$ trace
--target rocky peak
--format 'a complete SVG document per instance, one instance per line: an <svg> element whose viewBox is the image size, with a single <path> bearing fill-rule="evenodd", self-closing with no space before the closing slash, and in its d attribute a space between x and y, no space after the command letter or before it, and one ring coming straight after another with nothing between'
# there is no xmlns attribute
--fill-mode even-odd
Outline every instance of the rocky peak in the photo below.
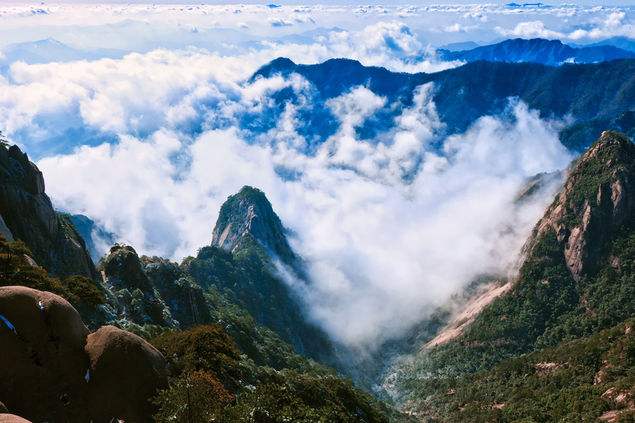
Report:
<svg viewBox="0 0 635 423"><path fill-rule="evenodd" d="M229 197L221 208L213 233L212 245L233 253L249 246L253 240L269 255L276 257L289 264L295 260L295 255L288 243L283 225L263 192L253 187L245 186L236 194Z"/></svg>
<svg viewBox="0 0 635 423"><path fill-rule="evenodd" d="M113 303L117 308L115 314L138 324L156 324L174 327L178 327L179 323L172 316L169 308L162 299L160 294L145 272L143 261L132 246L116 244L110 250L100 263L100 268L104 284L110 297L117 298Z"/></svg>
<svg viewBox="0 0 635 423"><path fill-rule="evenodd" d="M119 288L138 289L145 291L151 290L152 287L147 277L143 271L141 260L133 247L127 245L117 244L110 248L110 251L103 259L100 266L102 270L103 277L107 280L108 284Z"/></svg>
<svg viewBox="0 0 635 423"><path fill-rule="evenodd" d="M5 238L22 240L28 247L37 263L56 276L82 275L93 278L97 276L94 266L83 240L69 220L55 211L49 198L45 192L44 180L41 172L17 146L8 147L0 142L0 224L1 232Z"/></svg>
<svg viewBox="0 0 635 423"><path fill-rule="evenodd" d="M566 263L574 279L578 280L587 273L594 269L606 244L622 226L632 224L635 207L635 145L622 134L605 130L597 142L588 149L571 167L565 184L553 203L536 226L534 234L527 244L525 251L530 254L540 238L549 231L553 231L563 248Z"/></svg>

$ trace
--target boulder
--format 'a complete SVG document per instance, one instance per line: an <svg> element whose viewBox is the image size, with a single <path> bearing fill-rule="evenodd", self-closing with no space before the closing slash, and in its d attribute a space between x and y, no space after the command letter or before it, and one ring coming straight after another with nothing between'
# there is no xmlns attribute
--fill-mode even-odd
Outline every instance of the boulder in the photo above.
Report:
<svg viewBox="0 0 635 423"><path fill-rule="evenodd" d="M88 366L88 358L83 350L88 332L79 314L69 302L54 294L18 286L0 287L0 344L2 348L2 359L0 363L0 397L11 411L37 421L86 421L84 395L84 375Z"/></svg>
<svg viewBox="0 0 635 423"><path fill-rule="evenodd" d="M18 416L11 414L0 414L0 423L31 423L30 421Z"/></svg>
<svg viewBox="0 0 635 423"><path fill-rule="evenodd" d="M114 418L132 422L151 422L154 408L150 400L159 390L167 385L167 372L166 363L161 353L140 337L112 326L105 326L88 336L85 349L90 359L90 368L87 374L89 401L91 405L91 417L95 423L108 422Z"/></svg>

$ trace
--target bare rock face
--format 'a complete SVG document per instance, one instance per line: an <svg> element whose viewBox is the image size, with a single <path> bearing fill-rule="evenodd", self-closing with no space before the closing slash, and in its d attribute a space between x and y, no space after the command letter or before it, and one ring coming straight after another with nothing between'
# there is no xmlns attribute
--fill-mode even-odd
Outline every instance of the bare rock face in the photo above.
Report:
<svg viewBox="0 0 635 423"><path fill-rule="evenodd" d="M153 407L150 400L155 394L157 390L167 385L167 372L165 360L157 350L140 337L112 326L105 326L88 336L85 349L90 359L90 370L87 375L89 400L92 410L92 418L96 423L109 422L114 418L132 422L140 422L151 421Z"/></svg>
<svg viewBox="0 0 635 423"><path fill-rule="evenodd" d="M0 412L12 412L38 422L110 422L112 418L133 422L151 421L154 409L149 401L167 382L167 371L164 357L149 344L137 336L111 326L104 327L89 335L77 311L65 300L57 295L20 286L0 287L0 397L4 405L0 406ZM9 422L24 422L19 417L0 417Z"/></svg>
<svg viewBox="0 0 635 423"><path fill-rule="evenodd" d="M237 194L230 196L222 206L213 233L212 245L233 253L246 246L246 243L253 241L257 243L270 255L278 258L287 264L293 264L297 259L287 240L282 223L263 192L253 187L245 186Z"/></svg>
<svg viewBox="0 0 635 423"><path fill-rule="evenodd" d="M78 312L64 299L56 295L24 287L0 287L0 344L2 351L2 358L0 362L0 397L9 410L37 421L86 421L84 394L84 375L88 365L88 359L84 352L84 346L88 332Z"/></svg>
<svg viewBox="0 0 635 423"><path fill-rule="evenodd" d="M39 170L17 146L5 147L0 145L0 212L1 220L0 229L6 239L9 234L13 238L22 240L30 249L36 262L56 276L82 275L91 278L98 276L84 242L66 216L56 213L49 198L45 193L43 176Z"/></svg>
<svg viewBox="0 0 635 423"><path fill-rule="evenodd" d="M575 281L594 269L606 244L621 226L633 222L635 211L635 145L624 136L618 133L606 131L594 145L573 165L563 188L538 224L525 250L529 254L539 238L548 231L553 230L563 247L565 260Z"/></svg>
<svg viewBox="0 0 635 423"><path fill-rule="evenodd" d="M158 291L153 285L144 271L142 262L133 247L117 244L111 248L109 254L104 257L100 263L100 267L105 286L117 297L118 315L124 316L131 321L138 324L154 324L174 327L178 327L179 323L173 318L170 310L161 297Z"/></svg>

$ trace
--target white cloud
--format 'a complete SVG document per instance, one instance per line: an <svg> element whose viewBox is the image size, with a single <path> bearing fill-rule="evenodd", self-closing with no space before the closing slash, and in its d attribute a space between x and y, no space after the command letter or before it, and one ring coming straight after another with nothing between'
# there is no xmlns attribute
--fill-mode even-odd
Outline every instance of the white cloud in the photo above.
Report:
<svg viewBox="0 0 635 423"><path fill-rule="evenodd" d="M522 22L519 23L511 30L499 26L495 28L500 35L527 38L540 38L570 40L576 41L585 40L596 40L618 36L635 37L635 25L632 24L623 10L611 10L605 17L601 18L594 16L589 23L582 28L570 30L557 30L549 29L545 23L541 20Z"/></svg>
<svg viewBox="0 0 635 423"><path fill-rule="evenodd" d="M555 126L544 122L520 103L514 107L514 122L506 122L490 117L481 119L465 134L446 139L441 150L433 149L429 142L443 129L430 98L431 85L419 87L412 108L404 110L395 120L395 127L375 140L358 140L354 131L386 101L365 88L357 88L328 103L340 120L340 129L312 156L303 151L304 141L297 132L294 106L290 105L275 130L263 135L257 144L246 142L235 128L210 130L191 141L170 130L159 130L146 140L124 137L117 144L82 148L72 155L45 158L38 163L43 170L52 196L58 205L93 217L144 253L181 257L210 241L213 222L224 199L246 183L264 189L284 222L297 234L293 244L308 261L313 284L303 289L311 315L336 338L351 345L372 346L389 335L394 336L418 321L432 306L446 300L450 294L480 274L505 272L550 195L520 210L511 203L525 178L539 172L562 168L570 158L557 139ZM295 171L298 176L289 181L275 172L282 165ZM247 86L242 92L246 98L254 99L254 91L268 97L268 90ZM240 100L240 94L235 107L249 108L252 100ZM279 79L258 84L281 86Z"/></svg>
<svg viewBox="0 0 635 423"><path fill-rule="evenodd" d="M540 21L531 21L529 22L522 22L516 25L513 30L506 30L502 28L497 28L502 35L523 38L541 38L554 39L563 38L564 34L547 29L544 22Z"/></svg>
<svg viewBox="0 0 635 423"><path fill-rule="evenodd" d="M306 150L315 141L302 136L301 113L312 99L312 87L300 77L246 80L259 66L281 55L303 64L341 56L399 71L432 72L458 64L436 62L428 56L428 36L440 42L474 28L484 38L497 36L494 27L507 28L519 36L590 36L562 26L562 15L615 34L629 25L628 16L573 7L516 10L490 5L461 5L394 7L320 6L268 8L258 5L127 6L97 5L92 6L45 6L47 16L34 15L31 8L0 8L0 16L7 17L2 34L13 36L15 28L28 28L32 36L58 34L65 41L89 48L99 44L145 51L119 59L33 65L16 62L0 80L0 127L30 152L43 157L38 161L56 206L89 215L144 253L180 258L209 243L213 224L223 200L246 183L264 189L285 223L297 234L293 244L308 260L313 281L305 291L311 315L335 337L350 344L370 346L418 321L430 308L482 273L505 273L549 197L548 193L520 209L512 201L527 176L564 167L570 158L556 138L557 127L520 104L512 105L512 121L494 117L483 117L464 134L442 139L444 127L432 101L432 85L418 87L411 106L401 110L385 131L369 139L359 139L358 129L388 102L365 87L357 87L326 104L336 117L337 130L309 155ZM287 103L272 129L255 136L239 129L240 118L266 119L273 93L291 89L299 100ZM61 137L71 144L67 154L50 156ZM271 31L294 35L289 39L270 37ZM293 27L271 28L273 22L293 23ZM82 131L92 131L97 141L85 139ZM294 176L288 180L280 176L281 169ZM211 39L223 38L223 44L209 44Z"/></svg>

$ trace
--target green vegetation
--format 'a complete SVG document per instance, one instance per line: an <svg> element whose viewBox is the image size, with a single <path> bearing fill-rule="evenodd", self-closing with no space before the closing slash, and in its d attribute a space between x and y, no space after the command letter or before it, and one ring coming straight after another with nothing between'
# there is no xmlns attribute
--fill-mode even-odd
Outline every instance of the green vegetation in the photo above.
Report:
<svg viewBox="0 0 635 423"><path fill-rule="evenodd" d="M633 418L635 407L632 401L634 352L632 330L635 313L635 229L631 211L597 202L597 192L617 180L623 181L627 196L632 194L634 151L633 145L618 134L608 134L602 145L593 147L574 167L565 186L566 194L551 207L564 207L565 214L554 223L560 234L569 233L579 223L584 204L591 205L600 233L587 226L587 241L595 254L583 256L579 260L587 260L586 270L575 280L565 260L565 241L557 236L553 229L543 230L532 243L512 290L487 306L461 336L445 344L422 352L399 370L398 378L401 389L406 392L412 408L426 416L449 421L593 421L606 412L618 410L623 419ZM612 400L609 391L625 394L628 400Z"/></svg>
<svg viewBox="0 0 635 423"><path fill-rule="evenodd" d="M233 254L216 247L205 247L200 250L197 256L185 259L181 267L197 284L207 290L207 300L213 304L212 311L214 322L226 321L228 316L234 324L228 331L245 351L252 350L253 338L259 339L260 355L255 351L250 351L257 362L279 368L281 363L273 362L279 354L280 337L290 345L295 352L319 360L328 362L332 355L331 345L325 334L317 328L307 323L297 300L293 297L285 282L275 275L273 267L265 251L251 235L245 235L238 250ZM277 333L275 342L267 342L271 337L267 331ZM253 329L256 325L260 327L255 334Z"/></svg>
<svg viewBox="0 0 635 423"><path fill-rule="evenodd" d="M635 416L633 402L635 388L635 320L631 320L586 338L562 343L555 347L504 361L491 369L467 376L447 379L435 386L430 383L434 395L426 400L430 403L441 405L436 411L446 421L452 422L475 421L506 421L539 422L543 421L590 422L612 410L617 411L623 421L632 421Z"/></svg>
<svg viewBox="0 0 635 423"><path fill-rule="evenodd" d="M155 400L159 410L155 417L158 422L269 422L387 422L386 410L373 398L355 388L350 381L346 381L318 366L300 371L289 369L276 370L270 367L257 365L249 355L241 353L229 335L219 325L205 325L183 331L167 332L151 341L170 360L173 376L169 388L160 392Z"/></svg>
<svg viewBox="0 0 635 423"><path fill-rule="evenodd" d="M268 381L240 395L236 404L228 408L224 422L302 422L306 423L321 422L325 423L338 422L388 422L385 412L373 398L353 387L351 383L333 376L317 376L288 370L280 372L270 372Z"/></svg>
<svg viewBox="0 0 635 423"><path fill-rule="evenodd" d="M234 396L228 392L212 373L201 371L196 371L181 376L173 380L169 388L160 392L154 401L160 410L154 416L157 423L169 422L186 423L195 423L216 422L221 420L225 408L235 400Z"/></svg>
<svg viewBox="0 0 635 423"><path fill-rule="evenodd" d="M79 309L92 310L105 302L104 294L92 280L82 276L71 276L61 279L52 277L42 268L36 265L30 257L31 253L27 246L21 241L7 241L0 237L0 286L18 285L51 292L60 295Z"/></svg>
<svg viewBox="0 0 635 423"><path fill-rule="evenodd" d="M204 371L212 373L227 386L239 386L240 374L238 363L240 358L239 350L229 335L218 325L206 325L195 327L186 331L166 332L151 341L164 355L171 363L174 372L178 374L199 371Z"/></svg>

